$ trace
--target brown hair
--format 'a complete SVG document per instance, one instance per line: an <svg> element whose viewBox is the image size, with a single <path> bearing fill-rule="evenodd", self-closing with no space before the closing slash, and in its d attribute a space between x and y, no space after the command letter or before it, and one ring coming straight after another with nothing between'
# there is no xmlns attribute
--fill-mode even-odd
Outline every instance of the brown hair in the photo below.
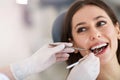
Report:
<svg viewBox="0 0 120 80"><path fill-rule="evenodd" d="M71 24L73 15L80 9L85 6L88 5L93 5L98 7L104 10L108 15L112 21L112 22L115 26L118 21L115 15L110 7L101 0L78 0L76 1L75 1L69 9L66 15L62 30L62 34L61 39L62 42L69 42L69 40L67 39L71 38L72 40L72 32L71 34L72 29L71 31L72 27ZM69 65L77 61L81 58L82 58L82 55L79 53L75 54L70 54L70 56L68 60L67 61L68 66ZM119 64L120 64L120 40L118 40L118 43L117 56Z"/></svg>

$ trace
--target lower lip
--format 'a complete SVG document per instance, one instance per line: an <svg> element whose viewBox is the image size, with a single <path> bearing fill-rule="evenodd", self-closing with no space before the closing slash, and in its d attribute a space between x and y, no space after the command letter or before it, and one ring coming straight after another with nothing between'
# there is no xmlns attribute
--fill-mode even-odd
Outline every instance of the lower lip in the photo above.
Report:
<svg viewBox="0 0 120 80"><path fill-rule="evenodd" d="M102 52L95 54L98 55L104 54L108 47L108 46L101 51Z"/></svg>

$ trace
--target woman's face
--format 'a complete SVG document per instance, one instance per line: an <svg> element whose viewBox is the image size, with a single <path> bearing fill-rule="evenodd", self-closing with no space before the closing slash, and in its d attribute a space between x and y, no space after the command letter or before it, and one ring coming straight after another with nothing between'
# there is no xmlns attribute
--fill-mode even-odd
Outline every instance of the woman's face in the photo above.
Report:
<svg viewBox="0 0 120 80"><path fill-rule="evenodd" d="M72 19L72 33L74 45L77 47L84 48L89 50L93 52L95 52L93 53L97 55L96 56L100 58L101 63L105 63L109 61L115 56L117 48L118 43L117 41L119 28L118 24L114 25L113 24L110 18L104 10L96 6L90 5L88 5L78 10L74 15ZM84 56L86 55L86 52L84 51L80 51L81 55Z"/></svg>

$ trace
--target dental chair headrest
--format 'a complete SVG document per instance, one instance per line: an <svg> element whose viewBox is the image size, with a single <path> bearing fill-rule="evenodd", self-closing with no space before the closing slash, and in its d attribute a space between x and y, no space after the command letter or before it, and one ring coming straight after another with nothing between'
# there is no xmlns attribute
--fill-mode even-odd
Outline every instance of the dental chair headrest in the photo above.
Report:
<svg viewBox="0 0 120 80"><path fill-rule="evenodd" d="M65 17L66 11L65 11L61 13L55 20L53 24L52 31L52 36L53 42L60 42L61 40L61 34L63 22Z"/></svg>

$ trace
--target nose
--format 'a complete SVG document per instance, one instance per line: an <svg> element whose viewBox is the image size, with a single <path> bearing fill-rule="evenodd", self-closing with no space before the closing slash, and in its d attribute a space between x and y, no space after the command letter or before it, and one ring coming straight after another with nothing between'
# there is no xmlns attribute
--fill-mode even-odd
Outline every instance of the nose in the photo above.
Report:
<svg viewBox="0 0 120 80"><path fill-rule="evenodd" d="M93 29L92 31L91 29L90 36L90 40L92 40L99 39L101 36L101 34L99 30L95 29Z"/></svg>

